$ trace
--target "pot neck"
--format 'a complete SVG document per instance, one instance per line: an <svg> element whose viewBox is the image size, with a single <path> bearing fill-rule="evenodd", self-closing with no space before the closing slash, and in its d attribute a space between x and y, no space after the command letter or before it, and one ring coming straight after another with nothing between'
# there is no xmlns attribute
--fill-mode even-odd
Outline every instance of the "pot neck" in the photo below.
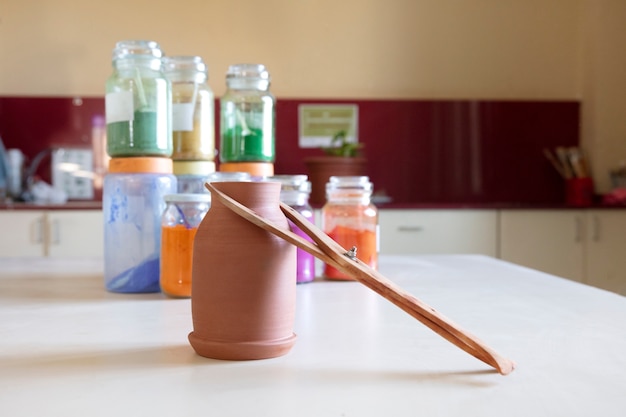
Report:
<svg viewBox="0 0 626 417"><path fill-rule="evenodd" d="M279 210L280 193L281 187L280 183L262 182L249 182L240 181L236 182L216 182L210 183L213 187L249 208L257 210L266 209L270 208ZM220 203L216 196L212 196L212 205L217 204L230 210Z"/></svg>

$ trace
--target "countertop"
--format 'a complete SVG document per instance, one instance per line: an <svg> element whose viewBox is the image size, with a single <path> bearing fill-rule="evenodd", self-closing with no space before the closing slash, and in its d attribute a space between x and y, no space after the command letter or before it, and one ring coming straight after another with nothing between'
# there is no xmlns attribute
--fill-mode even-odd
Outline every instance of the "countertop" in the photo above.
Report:
<svg viewBox="0 0 626 417"><path fill-rule="evenodd" d="M44 204L25 202L6 202L0 203L0 211L3 210L102 210L102 201L89 200L83 201L75 200L77 201L70 201L60 204L50 204L46 203Z"/></svg>
<svg viewBox="0 0 626 417"><path fill-rule="evenodd" d="M267 360L234 362L213 360L197 356L186 339L191 327L190 299L169 299L160 294L127 295L107 293L103 288L102 260L0 259L0 415L5 416L290 416L471 416L622 417L626 407L626 299L619 295L487 257L475 255L433 255L425 256L381 256L379 271L477 336L501 354L517 361L517 370L505 377L441 338L401 310L357 282L317 281L297 286L296 345L286 356Z"/></svg>
<svg viewBox="0 0 626 417"><path fill-rule="evenodd" d="M430 203L426 202L416 203L392 203L381 203L375 205L380 209L419 210L433 210L437 209L454 210L569 210L592 209L614 209L621 210L626 209L626 205L617 205L597 204L582 207L563 204L512 203L508 202L500 203L442 203L434 202ZM0 203L0 211L5 210L102 210L102 201L90 200L88 201L72 201L62 204L37 204L20 202L10 203ZM321 209L323 206L314 206L315 209Z"/></svg>

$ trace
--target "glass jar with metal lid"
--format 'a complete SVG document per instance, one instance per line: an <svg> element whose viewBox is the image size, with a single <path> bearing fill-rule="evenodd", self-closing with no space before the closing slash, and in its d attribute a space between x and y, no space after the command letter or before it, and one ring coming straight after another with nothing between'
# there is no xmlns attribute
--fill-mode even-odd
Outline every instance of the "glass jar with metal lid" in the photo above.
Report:
<svg viewBox="0 0 626 417"><path fill-rule="evenodd" d="M275 97L269 92L270 76L264 65L258 64L237 64L229 67L226 77L227 90L220 100L221 111L220 126L220 162L264 162L273 163L275 159Z"/></svg>
<svg viewBox="0 0 626 417"><path fill-rule="evenodd" d="M166 205L161 221L161 245L160 286L163 293L171 297L180 298L191 297L192 266L193 260L193 244L197 228L210 207L210 195L201 193L185 193L183 194L171 194L164 197Z"/></svg>
<svg viewBox="0 0 626 417"><path fill-rule="evenodd" d="M208 69L200 56L173 56L163 58L164 72L171 82L172 94L172 132L173 148L172 159L189 161L194 160L200 160L213 161L215 156L214 115L214 95L208 84Z"/></svg>
<svg viewBox="0 0 626 417"><path fill-rule="evenodd" d="M178 193L206 193L210 195L208 190L205 186L205 182L218 182L241 181L251 181L252 179L251 175L246 172L212 172L212 173L200 175L177 175L178 185ZM176 161L175 163L175 169L176 167Z"/></svg>
<svg viewBox="0 0 626 417"><path fill-rule="evenodd" d="M106 82L105 109L107 128L107 153L112 157L141 156L172 156L171 117L171 84L162 71L162 52L159 45L155 41L134 40L118 41L113 51L113 72Z"/></svg>
<svg viewBox="0 0 626 417"><path fill-rule="evenodd" d="M356 252L356 257L374 269L378 267L378 210L371 202L373 187L367 176L331 176L326 186L326 192L327 200L322 209L322 230L348 251L352 250ZM352 278L325 263L323 276L329 279L351 280Z"/></svg>
<svg viewBox="0 0 626 417"><path fill-rule="evenodd" d="M295 209L300 214L313 224L314 218L313 210L309 203L309 197L311 190L311 184L308 180L307 175L277 175L266 178L269 181L276 181L281 183L280 199L284 203ZM315 257L302 249L297 248L297 283L303 283L313 281L315 277ZM312 242L311 238L290 221L290 226L295 233Z"/></svg>

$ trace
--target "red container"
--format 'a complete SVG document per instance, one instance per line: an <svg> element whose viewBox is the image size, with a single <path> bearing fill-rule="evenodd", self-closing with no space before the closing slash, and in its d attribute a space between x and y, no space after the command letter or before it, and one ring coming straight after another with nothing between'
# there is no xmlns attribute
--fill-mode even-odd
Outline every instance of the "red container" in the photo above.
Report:
<svg viewBox="0 0 626 417"><path fill-rule="evenodd" d="M594 191L593 182L590 177L585 177L583 178L575 178L567 180L566 185L566 205L581 207L591 206L593 202L593 197Z"/></svg>

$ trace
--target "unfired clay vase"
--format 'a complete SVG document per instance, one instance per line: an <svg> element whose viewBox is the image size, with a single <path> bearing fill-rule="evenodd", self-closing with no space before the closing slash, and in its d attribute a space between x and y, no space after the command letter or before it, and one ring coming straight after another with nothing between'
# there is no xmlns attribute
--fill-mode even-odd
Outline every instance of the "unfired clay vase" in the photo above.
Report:
<svg viewBox="0 0 626 417"><path fill-rule="evenodd" d="M190 344L199 355L211 358L230 360L249 360L276 357L286 354L296 341L293 326L295 313L296 281L296 247L284 240L254 225L230 210L213 195L210 209L199 226L195 237L192 272L192 305L193 331L189 335ZM276 182L218 182L210 185L266 218L285 228L289 228L287 220L279 206L281 184Z"/></svg>

